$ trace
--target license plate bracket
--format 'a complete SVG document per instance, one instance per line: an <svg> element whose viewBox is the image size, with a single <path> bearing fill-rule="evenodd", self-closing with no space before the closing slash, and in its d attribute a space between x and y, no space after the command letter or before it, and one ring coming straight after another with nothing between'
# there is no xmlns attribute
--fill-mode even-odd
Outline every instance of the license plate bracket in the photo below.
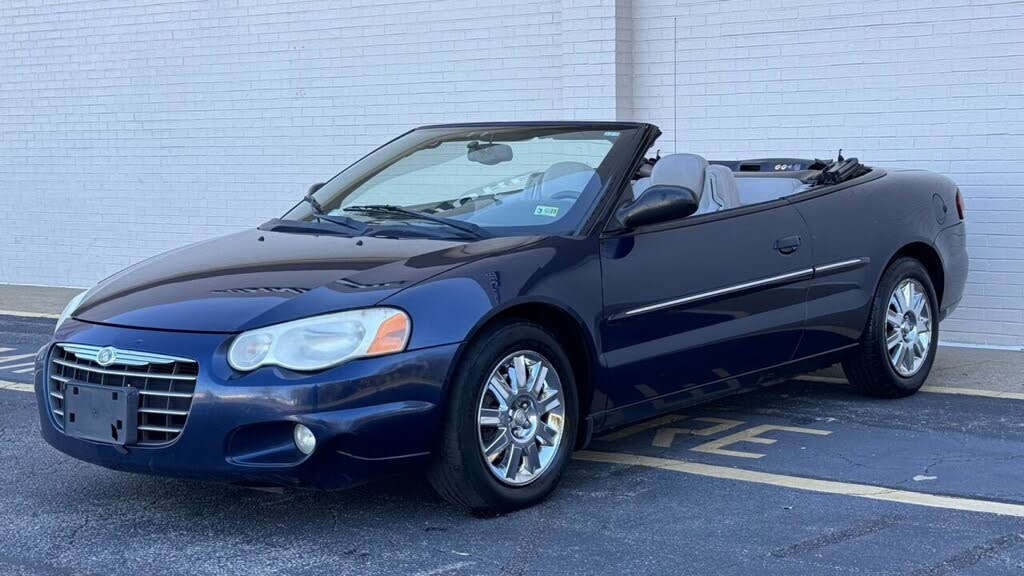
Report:
<svg viewBox="0 0 1024 576"><path fill-rule="evenodd" d="M66 384L64 395L65 408L64 427L67 434L78 438L117 445L135 444L137 437L137 413L139 398L138 391L131 387L117 387L88 384L71 381Z"/></svg>

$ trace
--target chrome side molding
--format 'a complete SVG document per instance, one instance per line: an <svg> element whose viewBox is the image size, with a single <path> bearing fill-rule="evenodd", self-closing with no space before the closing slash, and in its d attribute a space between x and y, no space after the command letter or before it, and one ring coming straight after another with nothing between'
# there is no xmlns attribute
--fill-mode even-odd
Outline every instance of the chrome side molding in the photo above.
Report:
<svg viewBox="0 0 1024 576"><path fill-rule="evenodd" d="M815 267L814 270L816 276L825 272L833 272L861 266L868 263L869 259L865 258L856 258L847 260L830 263Z"/></svg>
<svg viewBox="0 0 1024 576"><path fill-rule="evenodd" d="M625 312L622 316L631 316L669 307L690 303L752 288L773 284L789 282L812 277L814 272L813 267L783 274L742 283L663 302L638 308Z"/></svg>
<svg viewBox="0 0 1024 576"><path fill-rule="evenodd" d="M820 266L799 270L779 275L754 280L713 290L698 293L679 298L653 304L623 312L619 317L628 317L679 305L692 303L754 288L777 284L782 284L812 278L824 273L832 273L865 265L870 260L866 258L857 258L824 264Z"/></svg>

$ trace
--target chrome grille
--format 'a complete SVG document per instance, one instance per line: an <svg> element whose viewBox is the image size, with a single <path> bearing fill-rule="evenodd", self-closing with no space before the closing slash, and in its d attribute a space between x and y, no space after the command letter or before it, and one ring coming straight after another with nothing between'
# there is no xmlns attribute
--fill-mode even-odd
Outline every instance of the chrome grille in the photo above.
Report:
<svg viewBox="0 0 1024 576"><path fill-rule="evenodd" d="M108 366L101 366L97 360L102 347L74 344L57 344L51 355L49 365L49 398L50 408L60 428L64 426L64 394L67 384L72 381L112 387L134 387L139 391L138 426L138 445L157 445L170 442L180 434L190 410L198 373L198 363L190 359L116 349L116 359Z"/></svg>

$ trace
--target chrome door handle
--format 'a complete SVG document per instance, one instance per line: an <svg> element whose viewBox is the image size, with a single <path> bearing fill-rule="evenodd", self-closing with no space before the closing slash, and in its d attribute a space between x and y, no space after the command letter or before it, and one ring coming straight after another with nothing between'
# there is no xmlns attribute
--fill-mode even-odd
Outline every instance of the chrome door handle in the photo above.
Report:
<svg viewBox="0 0 1024 576"><path fill-rule="evenodd" d="M798 235L777 239L774 245L774 248L783 254L790 254L796 251L801 246L801 237Z"/></svg>

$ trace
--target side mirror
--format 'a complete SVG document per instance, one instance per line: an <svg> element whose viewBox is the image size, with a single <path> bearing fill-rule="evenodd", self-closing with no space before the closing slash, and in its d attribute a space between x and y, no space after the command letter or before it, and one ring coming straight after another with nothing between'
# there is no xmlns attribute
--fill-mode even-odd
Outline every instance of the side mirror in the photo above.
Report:
<svg viewBox="0 0 1024 576"><path fill-rule="evenodd" d="M326 184L325 182L318 182L320 183L315 183L311 185L308 189L307 195L312 195L316 192Z"/></svg>
<svg viewBox="0 0 1024 576"><path fill-rule="evenodd" d="M694 213L698 209L699 199L695 192L686 187L669 185L653 185L644 190L640 197L632 202L622 206L617 213L618 220L627 228L634 228L647 225L684 218Z"/></svg>

